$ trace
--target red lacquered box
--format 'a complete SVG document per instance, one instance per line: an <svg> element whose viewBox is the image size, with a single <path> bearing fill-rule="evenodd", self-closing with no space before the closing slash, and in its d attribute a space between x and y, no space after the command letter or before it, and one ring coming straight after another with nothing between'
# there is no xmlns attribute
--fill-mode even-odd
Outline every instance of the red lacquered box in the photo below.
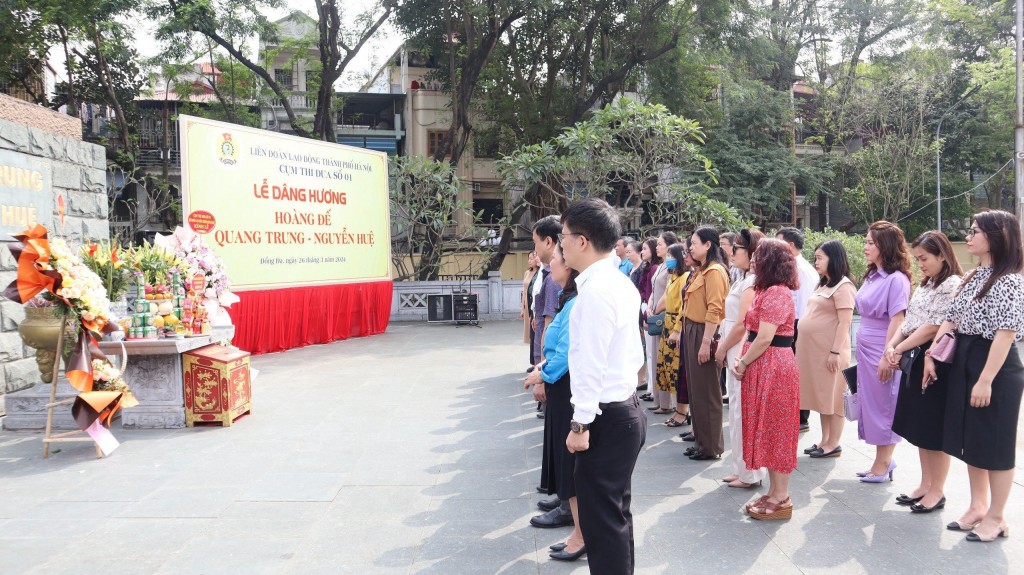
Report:
<svg viewBox="0 0 1024 575"><path fill-rule="evenodd" d="M250 353L235 348L218 345L210 345L183 354L185 419L187 426L191 427L195 424L219 422L224 426L231 426L234 420L251 412Z"/></svg>

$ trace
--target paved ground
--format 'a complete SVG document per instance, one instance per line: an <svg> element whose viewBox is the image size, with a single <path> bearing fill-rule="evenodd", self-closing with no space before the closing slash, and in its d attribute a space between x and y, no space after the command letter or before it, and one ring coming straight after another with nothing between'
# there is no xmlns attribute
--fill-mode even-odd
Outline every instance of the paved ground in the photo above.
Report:
<svg viewBox="0 0 1024 575"><path fill-rule="evenodd" d="M39 434L0 433L0 573L256 574L497 573L587 573L586 561L565 565L548 560L546 547L568 534L568 529L540 530L527 525L536 508L542 425L520 383L526 355L519 322L503 322L474 327L398 323L384 335L255 358L254 413L231 428L115 432L124 444L109 459L95 460L91 448L73 444L43 461ZM954 462L948 487L949 509L919 517L892 503L895 494L913 489L918 468L912 447L899 446L894 484L858 484L852 473L869 465L870 452L848 427L840 460L802 461L791 483L796 513L789 523L751 522L739 509L754 493L727 488L716 480L723 474L722 462L690 462L675 434L654 418L634 479L638 573L828 573L913 574L1008 573L1022 570L1024 551L1021 535L990 545L972 544L944 528L968 503L964 465ZM1024 530L1024 474L1019 474L1009 509L1009 523ZM817 439L814 429L802 438L802 447Z"/></svg>

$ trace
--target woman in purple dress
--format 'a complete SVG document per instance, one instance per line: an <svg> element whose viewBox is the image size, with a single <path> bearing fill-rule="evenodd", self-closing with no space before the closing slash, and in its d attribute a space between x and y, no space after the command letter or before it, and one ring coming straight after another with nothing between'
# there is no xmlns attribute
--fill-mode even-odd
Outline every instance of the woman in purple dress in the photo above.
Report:
<svg viewBox="0 0 1024 575"><path fill-rule="evenodd" d="M860 415L858 426L859 438L876 447L876 455L870 470L858 473L862 482L879 483L892 478L894 468L893 451L901 438L891 429L902 375L894 369L884 356L886 346L901 326L908 305L910 292L910 260L902 230L892 222L880 221L869 226L864 251L868 265L863 284L856 296L856 304L861 316L861 322L857 334L857 378Z"/></svg>

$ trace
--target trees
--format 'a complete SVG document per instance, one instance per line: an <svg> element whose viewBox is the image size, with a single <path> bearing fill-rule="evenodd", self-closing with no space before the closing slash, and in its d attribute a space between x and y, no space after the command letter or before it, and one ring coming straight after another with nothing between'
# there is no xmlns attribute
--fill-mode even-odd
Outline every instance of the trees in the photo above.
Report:
<svg viewBox="0 0 1024 575"><path fill-rule="evenodd" d="M458 193L463 185L451 164L422 156L405 156L391 159L390 172L394 180L390 195L390 212L393 231L392 262L399 275L396 280L416 279L420 281L437 280L445 253L482 253L489 250L490 245L481 228L474 227L452 237L445 238L445 233L455 229L456 212L471 208L466 203L458 200ZM472 274L480 270L465 270Z"/></svg>
<svg viewBox="0 0 1024 575"><path fill-rule="evenodd" d="M710 161L702 154L703 132L696 122L671 114L662 105L646 105L624 98L595 112L591 118L576 124L549 141L523 147L498 162L506 189L521 190L536 185L558 200L558 209L574 199L586 196L604 197L617 208L627 229L639 228L644 232L662 229L689 229L705 222L734 228L745 223L736 210L723 202L708 198L705 192L709 181L713 181ZM521 192L515 194L519 202L528 203L530 198Z"/></svg>

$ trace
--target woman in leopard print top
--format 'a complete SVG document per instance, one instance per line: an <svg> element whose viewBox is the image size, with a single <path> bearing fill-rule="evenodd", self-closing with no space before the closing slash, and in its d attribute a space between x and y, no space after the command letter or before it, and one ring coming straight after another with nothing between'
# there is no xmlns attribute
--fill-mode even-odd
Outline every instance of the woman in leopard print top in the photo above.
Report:
<svg viewBox="0 0 1024 575"><path fill-rule="evenodd" d="M1020 225L1015 216L1005 211L988 211L977 214L967 238L968 251L980 259L980 266L965 278L934 340L939 341L948 331L956 334L956 351L947 376L934 384L946 386L948 391L942 447L945 452L967 463L971 489L971 505L959 520L948 525L951 530L974 530L966 537L970 541L991 541L1007 534L1004 513L1014 475L1017 424L1024 387L1024 369L1015 342L1024 338L1024 261ZM935 361L930 356L935 344L926 353L924 377L927 381L936 379Z"/></svg>

